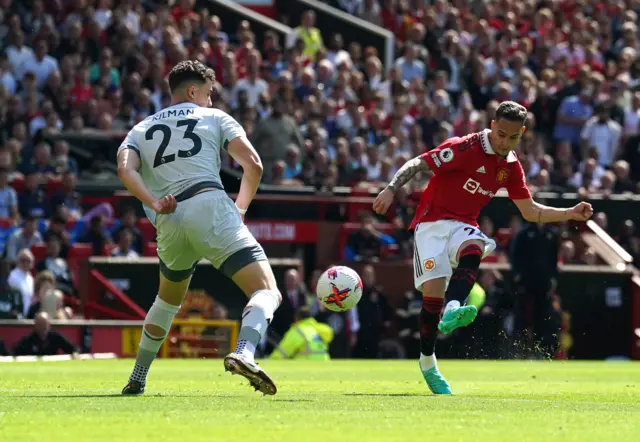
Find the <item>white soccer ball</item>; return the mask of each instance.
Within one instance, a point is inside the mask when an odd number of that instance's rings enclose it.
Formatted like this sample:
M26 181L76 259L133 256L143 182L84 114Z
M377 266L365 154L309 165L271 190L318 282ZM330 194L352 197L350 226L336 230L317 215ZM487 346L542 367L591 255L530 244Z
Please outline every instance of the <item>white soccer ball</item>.
M363 285L360 277L357 272L350 268L345 266L336 266L328 269L319 278L316 289L316 295L318 299L326 309L337 312L341 312L349 310L357 304L361 298L363 290Z

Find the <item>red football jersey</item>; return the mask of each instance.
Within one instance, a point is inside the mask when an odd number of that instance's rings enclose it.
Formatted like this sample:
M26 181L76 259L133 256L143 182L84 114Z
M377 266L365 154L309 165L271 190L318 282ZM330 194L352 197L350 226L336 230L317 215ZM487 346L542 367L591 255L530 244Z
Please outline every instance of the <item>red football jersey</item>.
M461 138L451 138L436 148L421 155L435 175L431 179L423 193L410 229L415 229L418 223L447 219L458 220L477 227L477 219L481 210L500 189L506 189L511 199L527 199L531 197L525 182L524 172L516 154L512 151L505 160L494 152L488 137L489 131L485 131L471 134Z

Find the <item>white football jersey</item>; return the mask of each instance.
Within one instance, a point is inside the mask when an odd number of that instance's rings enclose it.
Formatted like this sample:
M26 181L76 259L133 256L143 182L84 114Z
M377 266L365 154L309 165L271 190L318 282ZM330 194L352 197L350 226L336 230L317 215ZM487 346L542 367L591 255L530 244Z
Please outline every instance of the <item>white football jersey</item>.
M140 174L145 184L154 196L159 199L171 193L180 202L205 187L223 188L220 176L220 149L226 149L227 144L235 138L246 135L244 129L235 119L219 109L204 108L188 102L183 102L169 107L145 119L132 128L119 148L118 153L124 149L134 149L141 158Z

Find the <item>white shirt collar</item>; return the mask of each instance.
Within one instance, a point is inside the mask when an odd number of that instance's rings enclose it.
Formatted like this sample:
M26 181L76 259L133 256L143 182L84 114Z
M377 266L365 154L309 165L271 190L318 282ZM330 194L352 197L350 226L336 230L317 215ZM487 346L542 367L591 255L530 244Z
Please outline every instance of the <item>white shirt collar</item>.
M491 145L489 137L490 129L486 129L481 132L481 142L483 150L486 154L491 155L496 155L496 154ZM517 156L512 150L508 155L506 159L507 163L512 163L517 161Z

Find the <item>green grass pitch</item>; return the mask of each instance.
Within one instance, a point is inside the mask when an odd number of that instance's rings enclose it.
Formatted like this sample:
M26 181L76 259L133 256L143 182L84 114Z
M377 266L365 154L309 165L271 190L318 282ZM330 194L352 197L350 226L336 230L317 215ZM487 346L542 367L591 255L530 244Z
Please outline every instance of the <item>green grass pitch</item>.
M127 378L132 365L132 360L112 360L0 364L0 441L17 441L203 441L263 442L270 441L386 441L510 441L635 441L640 441L640 363L568 362L530 362L440 361L440 368L452 385L455 395L437 397L430 394L422 380L416 361L344 361L320 362L298 361L261 362L280 388L275 397L264 397L250 389L244 379L224 372L221 360L158 360L151 369L145 395L141 397L121 397L119 393Z

